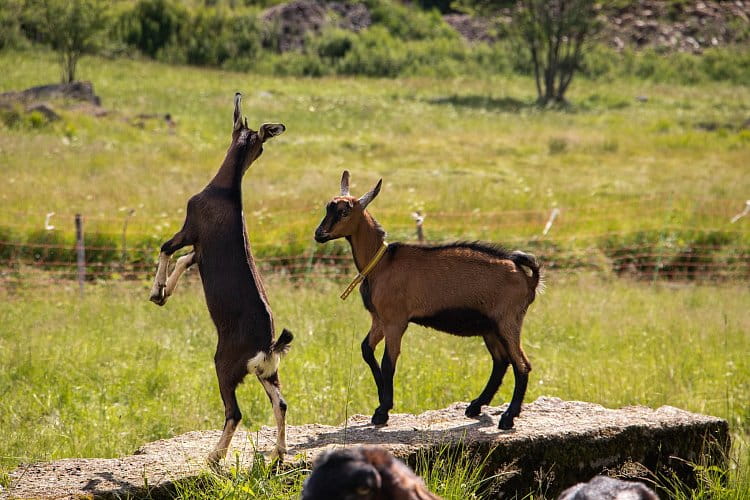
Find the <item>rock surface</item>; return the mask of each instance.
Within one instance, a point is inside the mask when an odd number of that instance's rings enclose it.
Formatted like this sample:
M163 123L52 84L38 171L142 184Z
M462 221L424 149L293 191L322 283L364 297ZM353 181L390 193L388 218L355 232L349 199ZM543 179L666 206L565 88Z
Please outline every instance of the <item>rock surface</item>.
M674 51L700 53L704 48L747 43L750 36L750 0L723 1L713 0L687 0L683 1L659 0L639 0L611 4L601 3L597 8L602 28L596 39L618 50L627 48L636 49L651 47L661 51ZM456 14L444 15L445 21L460 33L464 39L474 42L481 41L493 42L492 23L485 19ZM508 7L499 9L498 24L503 32L507 32L513 23L513 10Z
M309 35L319 34L325 27L334 26L354 32L358 32L370 26L371 22L370 12L364 4L338 1L306 0L293 0L272 7L263 12L261 17L265 23L275 31L276 42L272 48L282 52L302 49Z
M101 106L101 99L94 92L92 83L87 81L76 81L69 83L44 85L29 88L19 92L8 92L0 94L0 102L9 101L16 101L26 103L32 103L44 100L65 98L80 101L87 102L97 106Z
M477 420L463 416L466 403L456 403L442 410L428 411L419 415L393 414L387 427L370 426L368 416L354 415L345 426L305 425L288 427L289 454L285 463L296 467L309 465L314 457L326 448L359 444L379 444L411 464L419 457L460 445L486 459L485 475L498 475L491 487L493 496L503 493L508 496L541 487L551 495L603 471L640 472L670 467L690 483L691 475L684 461L698 461L702 450L709 453L709 462L721 462L721 450L729 447L728 426L724 420L665 406L655 410L644 407L627 407L614 411L595 404L542 397L525 406L512 431L501 431L496 428L499 415L506 407L488 407ZM172 492L175 483L206 470L205 458L219 437L220 431L196 431L145 445L131 456L115 459L69 459L20 466L11 475L11 485L0 498L116 498L124 495L162 497ZM237 432L229 455L231 463L250 464L254 450L271 450L275 435L275 428L263 427L257 432Z

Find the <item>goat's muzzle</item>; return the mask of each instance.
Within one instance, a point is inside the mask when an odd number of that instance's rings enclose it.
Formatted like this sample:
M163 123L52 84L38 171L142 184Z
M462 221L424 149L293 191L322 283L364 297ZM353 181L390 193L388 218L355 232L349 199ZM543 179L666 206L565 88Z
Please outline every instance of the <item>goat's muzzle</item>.
M324 243L333 239L334 239L331 235L321 228L318 228L315 232L314 238L316 242L320 243Z

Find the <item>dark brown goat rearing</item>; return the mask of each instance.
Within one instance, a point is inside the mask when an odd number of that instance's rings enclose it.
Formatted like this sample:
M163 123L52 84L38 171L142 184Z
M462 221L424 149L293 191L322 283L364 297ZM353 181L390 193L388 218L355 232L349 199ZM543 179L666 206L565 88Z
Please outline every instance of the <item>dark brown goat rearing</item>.
M264 287L250 251L242 208L241 182L246 169L262 154L262 143L286 130L282 124L263 124L257 132L248 127L240 108L241 95L236 94L234 107L232 140L224 161L218 172L205 188L189 200L185 222L181 230L161 247L158 268L150 300L162 306L174 290L180 275L193 264L198 264L207 306L218 333L215 365L226 418L222 436L213 452L209 456L209 461L215 463L225 456L233 435L242 417L236 398L236 387L248 373L256 375L271 401L277 425L277 444L274 453L282 458L285 451L285 422L286 404L281 394L278 370L280 356L288 349L293 336L286 329L275 341L273 318ZM174 271L167 277L168 260L174 252L188 245L194 246L192 252L178 259Z
M439 246L425 246L396 243L389 245L385 254L362 283L360 290L365 306L372 316L372 325L362 344L362 356L370 367L377 386L380 404L372 418L373 424L385 424L393 404L393 378L404 332L410 322L461 336L482 336L493 361L492 372L484 390L466 409L467 416L478 416L482 406L491 402L509 365L514 366L515 386L512 401L500 420L499 427L505 429L512 428L514 418L519 415L528 380L531 365L522 348L520 338L523 320L529 306L534 300L540 281L540 268L533 256L519 251L509 252L499 247L481 243L459 243ZM349 173L345 171L341 183L341 195L333 198L326 206L326 214L315 233L315 240L321 243L344 236L350 243L356 267L361 272L383 245L385 233L365 208L379 193L382 181L360 199L349 196ZM374 348L385 338L385 350L380 367L375 359Z

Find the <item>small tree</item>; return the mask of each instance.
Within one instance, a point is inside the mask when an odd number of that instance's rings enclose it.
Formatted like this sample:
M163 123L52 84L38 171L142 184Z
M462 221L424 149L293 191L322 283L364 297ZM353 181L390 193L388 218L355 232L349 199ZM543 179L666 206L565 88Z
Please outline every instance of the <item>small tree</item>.
M543 105L565 102L564 97L576 71L581 68L587 41L598 28L599 24L596 18L595 0L454 0L453 7L476 16L494 17L504 10L512 15L510 30L514 42L520 43L522 49L528 52L534 72L539 103Z
M539 104L565 103L565 94L576 71L580 68L584 55L585 42L598 26L593 0L520 0L514 18L514 25L530 54L533 65Z
M83 54L93 52L99 47L97 36L105 26L105 5L99 0L40 0L33 2L32 8L37 7L41 20L42 35L44 39L59 55L62 72L62 83L69 83L74 81L78 61Z

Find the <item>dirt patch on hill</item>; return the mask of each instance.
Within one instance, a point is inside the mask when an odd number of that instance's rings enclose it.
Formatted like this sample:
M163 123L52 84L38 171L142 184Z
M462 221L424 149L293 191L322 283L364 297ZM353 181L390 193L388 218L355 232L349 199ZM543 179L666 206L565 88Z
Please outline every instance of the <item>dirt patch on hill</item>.
M261 17L277 38L272 44L280 53L303 48L308 36L318 34L326 27L336 26L348 30L357 32L371 25L370 13L366 6L358 3L336 2L328 2L312 0L293 0L295 1L277 5L266 10Z
M597 39L616 49L653 47L659 50L700 53L704 48L750 42L750 0L724 1L694 1L676 2L668 0L641 0L622 7L599 10L599 18L603 27ZM455 14L444 16L445 21L471 42L493 41L495 37L492 24L488 20L464 15ZM508 32L512 23L512 10L507 8L500 11L497 21L500 26L500 32Z
M679 2L660 0L645 0L605 13L607 20L601 35L608 43L617 48L632 47L640 48L649 46L662 49L695 52L700 52L706 48L748 41L750 34L750 1L713 1Z

